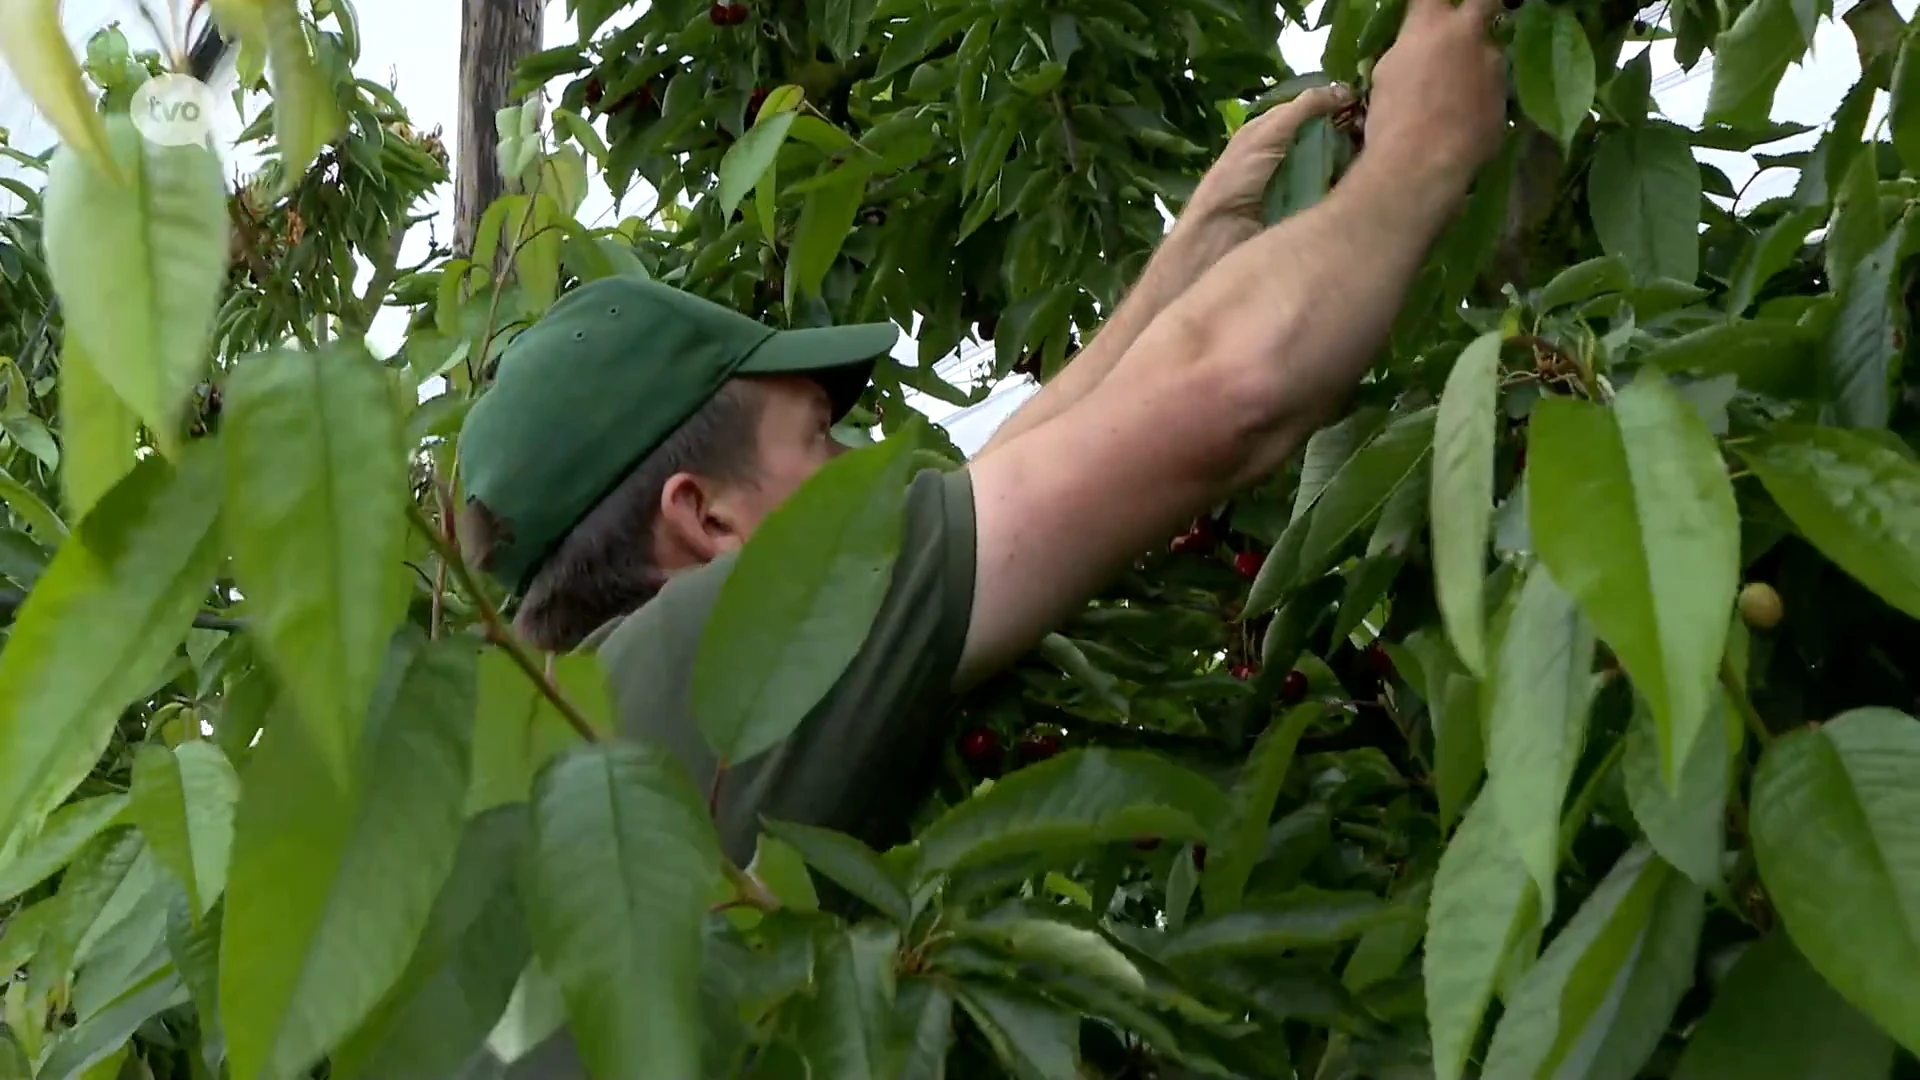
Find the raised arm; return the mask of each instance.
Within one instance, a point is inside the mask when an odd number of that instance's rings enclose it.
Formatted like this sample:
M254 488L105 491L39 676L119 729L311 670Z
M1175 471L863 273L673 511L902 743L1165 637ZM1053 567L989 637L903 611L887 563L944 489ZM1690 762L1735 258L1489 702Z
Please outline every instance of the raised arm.
M1000 447L1068 410L1104 379L1154 319L1228 253L1262 231L1266 188L1301 125L1311 117L1331 114L1351 101L1351 93L1343 87L1325 87L1308 91L1246 123L1200 183L1172 230L1155 252L1137 283L1076 358L999 427L982 452Z
M1459 205L1475 172L1496 150L1504 127L1504 67L1488 31L1498 0L1412 0L1398 43L1377 65L1364 151L1327 199L1234 249L1154 320L1106 377L1069 408L979 456L969 467L975 492L978 566L974 606L960 678L963 684L1010 661L1105 585L1143 551L1211 504L1278 468L1340 406L1382 343L1429 246Z

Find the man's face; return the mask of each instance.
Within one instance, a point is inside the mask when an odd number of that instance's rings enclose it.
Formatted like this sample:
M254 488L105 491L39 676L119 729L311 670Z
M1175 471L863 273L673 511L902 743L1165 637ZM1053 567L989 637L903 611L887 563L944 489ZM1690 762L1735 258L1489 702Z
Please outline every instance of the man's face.
M732 492L748 533L831 459L846 450L832 437L833 416L828 395L815 380L797 376L771 376L755 378L764 400L758 430L758 465L755 482Z

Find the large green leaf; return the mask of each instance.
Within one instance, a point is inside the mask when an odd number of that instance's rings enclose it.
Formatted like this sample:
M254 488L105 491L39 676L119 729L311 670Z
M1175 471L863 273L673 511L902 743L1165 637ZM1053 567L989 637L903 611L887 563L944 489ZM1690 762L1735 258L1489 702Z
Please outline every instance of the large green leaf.
M1079 1017L1054 1004L1009 986L992 986L976 981L960 985L959 1000L989 1042L1001 1063L1016 1080L1058 1080L1079 1075Z
M466 812L471 815L509 803L525 803L531 796L534 778L550 759L582 741L551 699L503 649L488 647L481 652L478 677L479 699L474 723L472 781ZM593 652L576 652L553 656L547 672L563 696L604 736L614 734L610 691L603 662Z
M1431 527L1436 597L1457 656L1472 674L1485 675L1486 659L1484 598L1488 540L1494 498L1494 460L1501 333L1495 332L1480 336L1463 351L1450 372L1438 408L1434 439L1435 456L1432 472Z
M1510 953L1539 936L1542 918L1539 890L1503 826L1493 799L1484 794L1472 805L1440 860L1428 909L1424 967L1425 989L1435 1076L1440 1080L1459 1080Z
M1752 241L1735 266L1725 307L1729 315L1743 315L1768 282L1787 267L1806 242L1807 236L1826 219L1825 206L1797 207L1783 215ZM1759 326L1765 324L1731 323L1722 328Z
M1593 106L1596 88L1595 59L1584 29L1571 8L1541 0L1526 3L1517 14L1512 49L1514 76L1520 104L1530 118L1565 149L1571 146L1571 141Z
M1154 836L1174 841L1207 839L1230 812L1227 797L1212 782L1154 753L1085 748L1019 770L938 817L916 839L923 874L954 869L1030 852L1072 850L1108 841Z
M74 148L114 180L124 179L113 174L113 152L80 66L67 40L68 28L63 22L61 0L10 0L0 4L0 54L12 75L30 97L37 112L47 119L63 144Z
M259 11L264 24L269 73L274 97L275 130L285 188L299 183L323 146L338 136L343 124L329 73L323 71L314 51L296 0L228 0L238 6L250 5Z
M701 799L679 765L646 743L587 746L554 760L537 780L532 812L533 838L525 901L536 954L565 996L567 1016L584 1062L592 1075L694 1080L701 1075L701 1026L697 996L703 947L701 927L720 876L719 840Z
M912 919L912 903L905 890L873 850L856 838L834 831L801 824L770 821L766 823L767 832L792 846L812 868L896 923L905 924Z
M1206 910L1211 915L1225 914L1239 907L1251 870L1262 855L1274 807L1295 758L1298 741L1308 727L1327 713L1323 704L1311 703L1297 706L1272 722L1251 751L1229 796L1230 810L1219 837L1212 843L1200 886Z
M1572 594L1648 701L1659 729L1661 761L1669 786L1676 784L1681 764L1705 725L1738 586L1740 563L1739 519L1731 484L1716 443L1692 406L1659 375L1648 371L1619 393L1611 409L1563 398L1543 401L1531 417L1528 479L1529 521L1536 551L1559 583Z
M1836 990L1909 1050L1920 1050L1920 836L1913 824L1920 821L1920 722L1893 710L1861 708L1814 729L1802 729L1779 739L1768 750L1755 774L1751 800L1751 831L1756 859L1774 909L1801 952Z
M281 1080L301 1074L359 1024L402 975L455 858L467 788L475 688L474 647L470 640L433 641L411 628L394 637L360 736L356 761L344 780L318 755L305 726L278 724L266 732L244 775L225 907L219 983L220 1011L235 1080Z
M1354 454L1335 474L1315 502L1301 553L1299 571L1302 577L1318 576L1331 566L1345 542L1378 514L1401 484L1414 475L1432 447L1437 410L1431 406L1396 418L1374 439Z
M56 512L36 493L4 469L0 467L0 502L5 504L41 545L51 548L61 543L68 534L68 527Z
M1827 557L1894 607L1920 619L1920 465L1908 456L1862 433L1822 427L1780 426L1756 442L1735 447L1739 455L1802 534Z
M1904 227L1892 229L1858 262L1840 296L1840 305L1831 322L1826 343L1824 374L1834 420L1845 427L1885 427L1893 410L1893 376L1902 353L1908 318L1898 291L1906 227L1913 227L1920 217L1909 217Z
M1526 577L1493 662L1487 704L1487 784L1485 796L1532 876L1547 914L1551 915L1560 849L1560 811L1585 739L1592 692L1591 670L1596 646L1591 626L1545 566L1535 566Z
M1169 935L1157 954L1166 961L1203 963L1226 956L1278 954L1290 950L1336 945L1355 939L1382 922L1415 916L1411 910L1392 906L1368 892L1325 892L1314 889L1304 889L1260 901L1257 905L1219 915L1208 915Z
M1694 1029L1672 1077L1676 1080L1808 1080L1888 1077L1895 1052L1891 1040L1829 987L1799 953L1786 933L1776 932L1746 948L1721 981L1711 1009Z
M66 866L84 846L105 830L124 821L128 803L127 795L110 794L70 803L53 812L42 827L0 863L0 904L10 901Z
M34 1076L51 1080L72 1080L83 1077L90 1067L113 1056L139 1028L157 1013L187 1001L189 994L177 973L162 968L127 990L106 1007L60 1036L49 1049L48 1056Z
M435 1080L456 1074L485 1040L500 1017L532 951L515 879L528 832L526 807L518 804L492 809L468 820L454 863L406 969L368 1020L331 1055L331 1075L342 1080Z
M1510 996L1488 1052L1486 1076L1578 1076L1601 1080L1632 1080L1657 1046L1682 996L1690 988L1705 910L1704 893L1642 845L1628 852L1581 907Z
M1313 206L1328 194L1337 173L1351 154L1351 142L1324 116L1314 116L1301 124L1287 153L1271 178L1265 195L1264 218L1267 224L1273 224Z
M801 1049L815 1076L849 1080L893 1080L903 1045L894 1041L891 1031L895 993L895 961L901 945L899 928L868 923L824 932L819 936L814 994L801 1009L797 1022Z
M1871 268L1866 265L1867 257L1885 240L1888 232L1880 205L1878 155L1855 148L1851 154L1852 164L1845 169L1843 178L1834 193L1833 213L1822 242L1829 289L1843 297L1852 293L1851 286L1856 271Z
M208 446L188 454L177 469L151 457L106 495L54 559L19 612L0 660L0 837L10 836L24 822L51 811L88 773L101 754L125 705L150 689L186 632L219 563L220 459Z
M1818 335L1806 327L1782 320L1736 320L1714 325L1664 341L1643 356L1646 366L1670 373L1688 372L1705 377L1733 373L1742 388L1773 394L1811 392L1814 383L1811 378Z
M404 608L403 513L408 498L407 469L393 384L361 345L346 343L316 354L286 351L259 354L242 363L227 382L222 439L227 448L229 501L246 512L229 515L228 526L240 587L248 599L252 632L274 666L307 732L308 748L345 783L390 633Z
M1904 38L1891 79L1888 120L1891 139L1908 172L1920 175L1920 36L1909 32Z
M1624 257L1638 281L1646 282L1663 278L1691 284L1699 272L1701 178L1688 141L1680 132L1665 126L1643 125L1609 131L1599 139L1589 175L1588 197L1595 230L1604 251Z
M718 196L720 212L729 219L746 195L758 185L774 164L798 113L792 110L783 110L769 114L764 108L754 125L727 149L718 169Z
M101 375L70 333L63 348L58 379L62 453L61 475L65 508L68 516L78 521L134 467L137 417Z
M1722 692L1715 692L1707 724L1681 763L1676 786L1667 784L1660 757L1658 728L1643 699L1636 698L1636 707L1627 732L1622 767L1627 797L1633 814L1654 850L1704 889L1717 889L1722 879L1721 859L1725 846L1725 819L1731 759L1743 735L1738 725L1728 728L1733 714Z
M838 458L813 476L757 528L751 540L739 553L704 628L692 677L692 709L700 730L724 766L742 763L782 742L840 678L865 641L890 582L901 539L906 482L914 461L917 432L910 430Z
M234 811L240 792L240 781L223 753L209 741L193 740L172 750L150 743L135 758L132 775L131 814L160 863L183 884L196 918L210 910L224 890L233 835Z
M834 55L844 62L853 58L865 41L878 4L878 0L824 0L824 16L821 27L822 38Z
M786 270L786 294L789 306L804 297L818 296L824 279L838 257L865 197L872 166L862 158L839 165L828 182L809 191L795 227Z
M1789 66L1800 59L1810 43L1811 26L1804 27L1795 11L1795 0L1757 0L1741 11L1733 26L1720 35L1713 47L1712 79L1704 122L1740 128L1757 128L1766 124L1771 114L1775 91Z
M226 191L219 159L207 146L165 146L145 141L124 114L107 118L108 138L121 175L111 176L75 153L58 153L49 177L45 208L45 239L48 267L63 306L69 335L78 339L98 373L145 422L164 451L174 454L183 433L184 409L206 365L212 323L226 279L229 253Z

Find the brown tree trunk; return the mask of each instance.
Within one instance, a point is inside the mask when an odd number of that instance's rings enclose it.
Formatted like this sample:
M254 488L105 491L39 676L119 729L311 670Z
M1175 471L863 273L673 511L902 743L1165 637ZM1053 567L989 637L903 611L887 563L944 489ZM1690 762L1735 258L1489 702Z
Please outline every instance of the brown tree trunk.
M460 64L460 95L457 137L458 159L455 174L455 252L471 253L478 222L488 206L505 192L505 180L497 164L495 113L508 104L515 65L540 49L543 0L462 0L463 15Z

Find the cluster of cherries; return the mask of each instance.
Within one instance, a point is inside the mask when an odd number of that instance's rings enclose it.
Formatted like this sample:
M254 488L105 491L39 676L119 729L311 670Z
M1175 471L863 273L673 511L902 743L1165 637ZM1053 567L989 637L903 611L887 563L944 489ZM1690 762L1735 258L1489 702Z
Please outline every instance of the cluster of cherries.
M730 2L726 0L720 0L711 5L709 11L710 20L717 26L735 26L746 22L751 14L746 3Z

